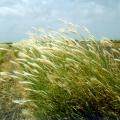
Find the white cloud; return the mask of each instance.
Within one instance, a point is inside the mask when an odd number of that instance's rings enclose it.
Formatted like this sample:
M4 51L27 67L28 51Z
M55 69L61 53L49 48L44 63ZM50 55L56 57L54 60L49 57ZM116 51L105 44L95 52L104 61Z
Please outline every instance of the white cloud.
M32 26L49 26L53 25L54 27L58 23L54 23L59 19L57 18L61 18L70 22L77 24L84 25L82 26L87 25L86 27L90 27L93 31L94 30L97 35L101 32L105 32L103 31L107 29L107 25L108 26L112 27L111 28L116 25L109 23L114 23L117 21L119 27L120 23L118 20L120 19L119 11L120 13L120 1L116 0L116 4L113 0L105 0L107 1L101 0L53 0L0 0L0 27L4 32L5 36L7 30L10 29L10 25L16 26L16 31L21 31L20 34L27 32L27 30L29 31ZM10 37L13 31L13 35L12 38L14 35L14 31L11 30L9 34L8 34ZM0 32L0 37L3 36L3 31L1 34ZM7 22L7 25L3 25L4 22ZM114 31L117 31L117 29L110 29ZM101 28L101 31L98 29ZM14 37L17 38L17 36ZM7 18L9 17L10 19Z
M17 15L19 13L18 10L14 9L15 8L4 7L0 7L0 15L3 16L12 15L10 14L15 15Z
M105 10L104 6L98 4L94 4L93 9L92 7L93 11L92 9L93 14L97 16L98 17L100 16L98 15L103 15L105 13L106 9Z
M7 6L0 7L0 16L5 16L3 17L8 16L23 16L25 13L24 9L21 5L17 4L11 7L5 7Z

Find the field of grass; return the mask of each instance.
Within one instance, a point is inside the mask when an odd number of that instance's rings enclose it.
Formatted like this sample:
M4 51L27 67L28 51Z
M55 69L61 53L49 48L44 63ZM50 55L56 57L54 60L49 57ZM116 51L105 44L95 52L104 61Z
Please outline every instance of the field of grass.
M105 41L96 41L95 38L85 40L81 42L62 35L54 36L56 35L46 36L48 35L40 37L9 45L4 44L0 45L0 120L119 120L120 118L120 41L115 42L107 40Z

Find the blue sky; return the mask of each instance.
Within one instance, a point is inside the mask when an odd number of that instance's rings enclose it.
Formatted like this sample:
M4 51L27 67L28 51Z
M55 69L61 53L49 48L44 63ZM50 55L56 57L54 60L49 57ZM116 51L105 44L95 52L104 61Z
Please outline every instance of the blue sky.
M114 39L119 39L120 37L120 0L0 0L0 42L4 42L17 41L25 38L26 34L25 33L32 30L32 27L41 27L45 28L49 27L56 28L60 26L60 23L58 19L63 19L69 22L80 25L81 26L85 26L98 38L106 37Z

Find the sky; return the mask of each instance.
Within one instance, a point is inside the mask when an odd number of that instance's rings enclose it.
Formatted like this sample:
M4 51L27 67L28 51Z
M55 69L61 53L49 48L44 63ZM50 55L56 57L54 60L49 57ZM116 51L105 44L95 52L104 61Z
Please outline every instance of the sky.
M59 27L61 27L61 23L60 23L59 19L63 19L64 20L80 26L84 26L88 28L93 34L96 38L98 38L107 37L111 39L120 39L120 0L0 0L0 42L12 42L21 40L27 37L26 33L32 31L33 28L40 28L38 27L45 28L49 28L49 27L57 29Z

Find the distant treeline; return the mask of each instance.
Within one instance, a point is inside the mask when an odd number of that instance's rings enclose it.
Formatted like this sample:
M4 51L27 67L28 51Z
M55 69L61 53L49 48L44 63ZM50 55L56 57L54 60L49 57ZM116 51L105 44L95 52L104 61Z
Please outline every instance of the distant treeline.
M120 44L120 40L109 40L116 44ZM10 45L14 43L10 42L6 42L4 43L0 43L1 44L5 44ZM78 40L76 39L75 41L84 43L84 40L80 41L82 40Z
M12 42L6 42L4 43L0 43L1 44L12 44Z

